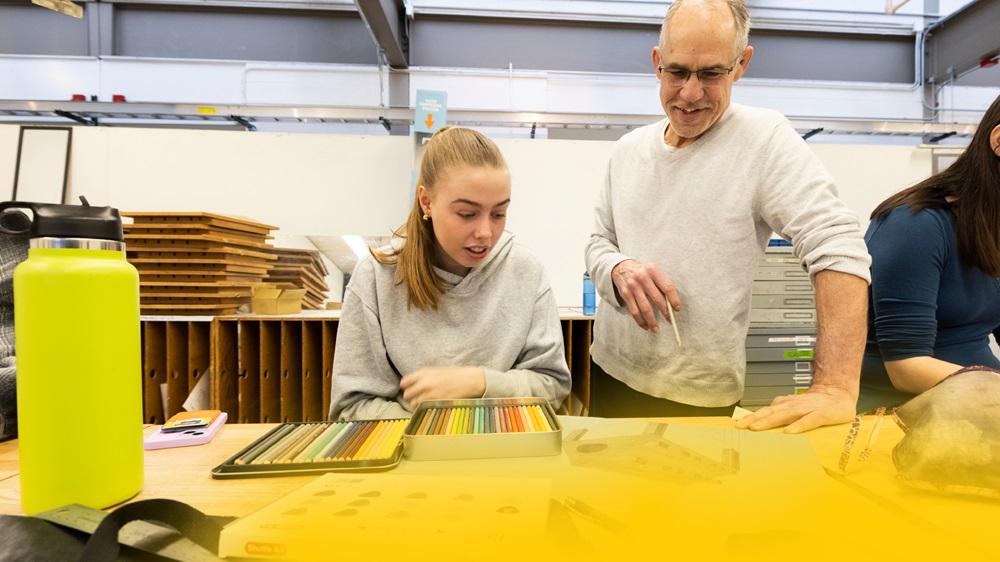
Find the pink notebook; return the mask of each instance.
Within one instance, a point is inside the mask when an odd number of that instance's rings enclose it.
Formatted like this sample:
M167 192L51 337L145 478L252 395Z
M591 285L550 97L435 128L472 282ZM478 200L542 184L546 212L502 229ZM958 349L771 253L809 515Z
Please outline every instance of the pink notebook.
M227 414L223 411L208 427L198 428L177 432L165 433L158 431L148 434L144 438L144 449L148 450L199 445L209 442L227 420Z

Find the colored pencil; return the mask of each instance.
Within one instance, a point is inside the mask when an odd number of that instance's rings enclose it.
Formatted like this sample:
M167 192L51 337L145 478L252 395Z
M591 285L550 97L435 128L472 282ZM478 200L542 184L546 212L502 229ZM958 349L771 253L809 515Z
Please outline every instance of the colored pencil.
M305 446L311 441L310 436L316 428L316 424L300 424L299 429L300 433L283 448L280 453L271 459L271 463L278 463L285 462L289 455L297 455L301 446Z
M303 456L302 460L306 462L311 462L326 445L338 434L345 428L347 424L341 423L332 423L316 440L306 451Z
M365 421L356 423L360 426L358 430L349 442L345 443L339 450L335 452L334 460L348 460L357 448L365 441L373 426L373 422Z
M382 454L386 443L396 431L397 426L401 425L406 426L406 420L401 421L391 420L386 422L385 426L370 450L368 456L369 459L383 458L383 456L389 456Z
M415 434L420 435L427 435L432 424L436 411L435 409L429 409L423 413Z
M342 431L318 454L316 458L324 460L332 460L336 454L346 443L350 441L360 428L361 423L351 422L347 422L347 427Z
M526 411L531 420L534 427L534 431L542 432L546 431L543 424L541 419L538 414L534 406L526 406Z
M387 421L381 431L380 431L368 452L362 459L374 459L382 457L381 452L384 448L384 444L389 437L394 431L397 422L393 421Z
M440 435L444 433L446 420L448 416L449 411L446 409L441 409L433 433L437 435Z
M553 425L550 423L549 418L545 411L541 407L536 405L532 407L536 412L539 417L542 421L543 427L545 431L554 431Z
M414 434L420 435L424 434L426 427L429 422L433 412L433 410L426 410L420 417L417 427Z
M440 419L443 413L442 409L437 408L432 410L429 416L430 419L426 430L425 434L432 434L437 426Z
M524 430L521 426L520 419L517 411L514 406L507 406L508 411L510 414L511 422L512 420L513 431L517 432L521 432Z
M297 440L308 428L304 425L294 426L293 431L288 434L253 461L253 464L269 464L282 453L287 450L289 446Z
M377 456L377 458L387 458L391 456L396 448L399 444L406 426L405 420L399 420L392 428L387 438Z
M366 457L377 439L386 426L387 422L382 420L375 423L375 424L365 441L359 446L355 453L351 456L351 460L358 460Z
M290 463L306 449L324 429L324 424L308 424L309 430L302 435L298 442L288 449L277 462L286 463Z
M441 415L442 409L436 408L428 412L429 420L424 434L431 434L434 430Z
M522 412L519 406L513 406L511 407L516 417L516 421L520 432L525 432L529 431L529 430L523 417Z
M531 416L536 431L544 433L545 429L541 419L538 415L536 411L533 407L526 407L527 414Z
M531 417L526 407L520 404L517 408L519 412L521 419L525 422L526 431L531 432L535 432L537 431L534 420Z
M339 453L337 458L341 460L347 460L351 459L364 443L367 439L377 424L378 422L368 421L366 422L362 422L363 427L359 431L356 437L341 451Z
M452 417L454 415L454 411L451 409L446 409L442 411L441 421L439 425L438 434L443 435L448 434L450 426Z
M294 426L289 426L280 427L269 436L244 454L235 461L235 464L248 464L284 436L294 430Z
M444 413L444 409L436 409L431 416L431 421L427 430L427 435L432 435L437 434L438 429L443 418Z
M511 406L517 416L517 420L522 432L530 432L531 430L530 425L525 418L525 413L522 408L524 406Z

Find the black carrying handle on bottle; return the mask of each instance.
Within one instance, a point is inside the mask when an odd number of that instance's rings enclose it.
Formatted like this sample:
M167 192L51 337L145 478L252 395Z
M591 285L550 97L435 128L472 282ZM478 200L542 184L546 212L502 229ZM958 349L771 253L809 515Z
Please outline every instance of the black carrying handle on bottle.
M23 235L29 233L31 226L31 220L23 213L18 211L8 213L7 211L11 209L25 209L30 210L34 213L37 204L29 202L7 201L0 204L0 233L11 235Z
M150 499L127 504L110 513L103 519L89 539L80 557L80 562L98 562L118 560L121 545L118 541L119 532L127 523L140 520L161 523L173 528L185 537L214 553L218 552L219 536L223 527L220 521L233 519L209 516L185 503L168 499Z
M37 213L37 209L42 206L48 206L53 205L48 203L29 202L21 201L7 201L0 203L0 233L11 235L20 235L27 234L31 229L33 221L21 212L7 213L9 209L24 209L32 211L33 216ZM91 206L85 196L80 195L81 206L86 207ZM11 221L15 221L12 229Z

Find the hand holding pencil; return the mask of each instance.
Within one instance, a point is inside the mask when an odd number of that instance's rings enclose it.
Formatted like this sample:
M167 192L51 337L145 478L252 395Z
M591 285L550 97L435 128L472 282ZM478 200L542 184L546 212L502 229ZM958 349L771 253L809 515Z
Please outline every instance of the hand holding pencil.
M659 327L655 314L658 310L671 325L678 348L682 345L674 311L681 311L681 302L678 292L668 276L653 262L641 263L636 260L629 259L621 262L613 268L611 276L621 301L626 306L640 328L658 333Z

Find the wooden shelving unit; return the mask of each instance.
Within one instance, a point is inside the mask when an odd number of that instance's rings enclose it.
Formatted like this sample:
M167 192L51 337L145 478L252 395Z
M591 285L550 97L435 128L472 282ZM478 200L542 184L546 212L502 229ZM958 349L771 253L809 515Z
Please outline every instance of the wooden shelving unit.
M315 421L325 419L329 410L330 385L340 311L309 311L298 315L280 316L247 315L190 317L144 317L142 323L144 423L159 423L180 410L187 396L203 376L209 376L210 406L227 411L231 423L268 423L294 421ZM584 415L588 412L589 395L590 344L592 339L592 319L570 311L563 313L561 321L567 362L573 378L573 391L564 404L565 412ZM161 389L165 383L166 393L165 408Z

